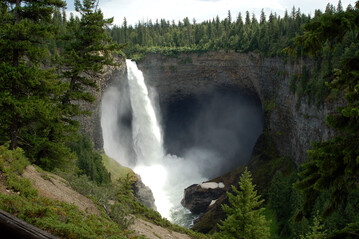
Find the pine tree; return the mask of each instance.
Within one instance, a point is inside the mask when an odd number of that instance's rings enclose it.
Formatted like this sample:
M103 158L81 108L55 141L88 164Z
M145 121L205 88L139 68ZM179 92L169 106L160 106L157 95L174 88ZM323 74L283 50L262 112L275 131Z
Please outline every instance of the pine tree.
M313 225L310 226L309 230L303 237L303 235L299 238L302 239L321 239L328 238L328 236L326 230L324 230L324 226L321 222L319 215L319 212L317 212L313 219Z
M342 92L346 101L345 106L336 108L336 112L328 115L326 120L328 125L336 130L337 135L323 142L316 142L312 144L312 150L309 151L309 161L303 164L300 174L302 180L295 185L304 192L305 199L304 211L307 216L310 213L313 202L320 191L329 190L332 192L331 197L331 203L327 208L325 214L329 214L338 208L339 205L346 205L350 191L358 189L359 167L359 89L359 51L357 50L350 55L342 58L338 69L334 70L335 73L327 76L329 79L329 86L333 91ZM313 54L318 54L322 49L322 45L327 42L342 42L346 33L351 33L358 32L359 12L359 1L357 1L354 9L349 9L345 12L334 13L330 12L325 13L316 20L306 26L304 34L296 39L297 44L302 44L307 51Z
M0 86L0 105L1 109L0 120L1 129L0 136L1 144L10 140L10 148L14 149L18 147L24 148L29 157L39 163L48 162L50 157L54 162L70 152L65 147L66 135L66 126L58 123L62 113L58 106L59 98L66 89L66 85L57 79L54 69L49 68L49 54L47 46L57 32L57 28L51 24L51 19L56 7L60 8L65 6L65 2L61 0L35 1L26 0L8 1L4 0L0 4Z
M264 209L261 206L265 200L260 200L260 195L257 195L257 191L253 189L256 187L252 183L251 173L246 168L240 178L239 184L240 192L234 185L232 188L234 194L227 192L230 205L223 205L222 207L223 211L227 214L227 218L218 225L221 231L218 235L220 238L251 239L262 239L269 238L270 235L268 223L266 220L265 216L261 215Z
M71 117L91 113L81 109L79 104L74 104L73 101L80 101L93 102L94 98L89 89L97 89L96 80L96 76L103 72L104 65L117 65L112 56L115 51L119 51L122 47L116 43L112 42L110 35L106 32L106 27L112 23L113 19L104 19L103 14L96 6L97 0L83 0L82 4L79 0L75 0L75 10L81 14L81 19L72 17L67 25L69 35L65 38L70 42L65 49L64 58L62 63L66 69L63 73L63 77L69 81L69 89L64 95L62 99L63 110L67 113L66 121L76 126L77 122Z
M89 179L97 183L98 185L110 183L110 176L103 163L102 158L100 154L94 150L93 146L88 136L84 135L78 135L76 139L71 143L70 147L72 151L76 154L78 159L76 163L78 167L82 172L89 177Z

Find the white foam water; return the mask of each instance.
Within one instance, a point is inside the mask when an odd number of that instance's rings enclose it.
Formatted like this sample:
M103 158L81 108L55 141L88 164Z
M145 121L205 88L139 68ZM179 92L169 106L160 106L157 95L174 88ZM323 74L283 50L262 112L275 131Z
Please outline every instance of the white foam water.
M183 208L180 203L183 196L184 189L192 184L208 180L201 176L197 166L191 161L172 155L166 155L163 145L163 139L162 130L156 112L160 111L155 109L156 102L151 98L142 73L137 67L136 63L130 60L126 60L128 77L129 94L122 89L117 89L117 93L110 88L105 94L103 98L101 122L103 130L104 145L105 153L125 166L130 166L141 178L145 185L149 186L153 192L157 209L160 214L173 222L183 226L188 226L193 219L189 211ZM129 162L128 147L128 133L118 120L127 108L131 104L132 116L132 145L136 155L136 162Z

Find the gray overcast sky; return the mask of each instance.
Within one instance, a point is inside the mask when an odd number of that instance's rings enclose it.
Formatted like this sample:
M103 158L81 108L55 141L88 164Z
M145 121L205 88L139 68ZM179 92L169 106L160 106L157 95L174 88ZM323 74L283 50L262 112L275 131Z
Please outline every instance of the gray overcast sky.
M314 9L319 9L324 10L328 2L336 6L339 0L99 0L99 6L102 10L106 18L114 17L114 24L121 25L125 16L128 23L134 25L140 21L145 21L152 19L153 23L157 19L175 20L177 22L188 16L191 21L194 17L198 23L218 16L222 19L226 18L229 9L232 15L232 19L236 18L240 11L244 18L246 10L257 15L257 19L262 8L265 10L267 17L271 11L282 15L287 8L289 13L293 6L300 8L302 13L314 15ZM355 0L342 0L342 4L345 10L348 4L355 5ZM68 12L74 10L73 4L74 0L66 0Z

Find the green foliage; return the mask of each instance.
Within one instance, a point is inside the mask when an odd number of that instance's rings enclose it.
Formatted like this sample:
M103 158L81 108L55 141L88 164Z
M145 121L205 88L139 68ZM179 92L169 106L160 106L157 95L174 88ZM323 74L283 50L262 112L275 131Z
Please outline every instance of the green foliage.
M357 188L357 181L359 169L359 147L357 143L359 140L359 126L358 122L359 110L359 97L358 88L359 76L358 72L359 66L359 51L357 51L351 56L342 58L339 65L334 74L327 76L332 77L329 86L333 89L344 92L344 97L347 103L346 106L338 107L336 113L327 116L327 123L338 132L336 136L325 141L311 144L313 149L308 152L310 160L303 165L300 175L302 179L296 186L305 193L306 202L304 209L307 214L310 210L312 203L319 191L326 190L332 190L331 197L331 202L327 208L326 213L331 213L342 203L346 203L350 191ZM308 43L312 40L311 36L316 35L319 43L336 40L337 41L343 41L343 36L348 32L359 31L358 26L355 22L359 17L359 3L357 2L355 9L350 9L345 12L333 14L323 14L319 20L307 25L305 34L299 38ZM307 45L306 46L312 54L316 54L321 48L315 50Z
M270 234L269 228L265 216L262 215L264 208L260 207L264 201L259 199L260 197L254 189L255 185L252 184L251 173L246 168L240 179L239 184L240 192L236 187L232 186L233 194L229 192L227 193L230 205L223 205L222 207L223 211L227 214L227 218L218 225L221 231L217 236L220 238L249 238L253 239L258 238L269 238Z
M169 70L173 73L177 73L177 67L172 65L170 67L169 65Z
M95 9L96 1L92 0L76 1L76 9L81 13L81 18L72 17L70 21L66 20L65 11L59 12L67 4L62 0L52 0L36 1L21 0L17 1L1 1L0 8L0 76L0 106L3 110L0 116L0 144L10 141L10 149L20 147L24 149L27 156L30 160L45 169L52 170L56 167L65 167L71 160L72 156L67 146L73 135L78 129L78 123L73 116L91 113L81 108L79 101L91 102L94 98L89 89L96 88L95 75L102 72L104 65L115 65L112 55L113 51L121 49L119 45L112 42L105 29L112 19L103 19L103 15L100 10Z
M328 236L328 238L333 239L343 239L341 238L349 239L353 239L358 238L359 234L358 235L359 227L359 222L352 222L354 223L349 223L344 229L335 231L335 232Z
M264 107L265 111L270 112L272 112L277 106L275 102L275 100L265 100L264 103Z
M127 229L132 222L132 218L128 215L132 212L129 206L129 203L135 200L131 191L124 190L124 188L133 186L130 184L125 185L119 184L110 184L98 186L95 182L91 181L86 175L81 175L77 177L71 177L69 182L72 188L80 193L89 197L93 199L106 214L109 215L112 220L123 230ZM122 197L117 196L122 194Z
M274 176L271 183L269 193L269 207L275 212L278 225L278 235L282 237L294 237L295 234L297 234L297 225L294 225L294 222L290 223L292 216L297 213L300 209L302 201L301 195L296 190L292 188L292 184L296 181L297 177L295 173L291 174L291 176L284 176L279 170Z
M95 151L91 142L88 137L89 136L83 135L78 135L77 139L71 143L70 147L73 152L77 155L77 165L79 169L93 181L99 184L107 184L111 181L109 172L106 169L102 161L102 157L99 153Z
M111 175L111 179L114 183L115 182L120 179L127 177L128 174L130 174L134 175L134 172L129 168L125 167L121 165L115 160L111 158L105 154L102 154L102 160L105 167L110 174Z
M359 156L359 126L358 122L359 112L359 88L358 84L359 80L359 52L357 49L349 54L346 50L335 66L328 60L325 77L331 90L344 96L346 102L333 113L328 115L326 119L328 125L337 132L335 136L325 141L312 143L312 150L308 151L309 160L302 165L299 175L301 180L294 185L302 191L305 199L302 211L297 214L297 219L304 216L308 218L315 208L319 208L324 217L324 221L330 232L337 231L339 236L341 231L347 228L352 231L348 234L341 234L349 238L353 235L358 235L358 228L349 226L355 224L358 220L357 216L358 212L358 202L355 198L358 188ZM354 8L349 8L345 11L336 12L328 11L320 16L312 22L305 26L305 33L296 39L297 44L302 44L305 50L314 55L318 55L324 52L331 55L334 42L345 43L349 36L357 35L358 31L359 7L359 1ZM328 52L326 44L331 48Z
M20 1L2 1L0 7L0 86L0 104L2 111L0 118L0 143L10 142L10 148L22 147L31 160L43 165L48 168L53 168L55 164L60 165L64 163L64 159L69 156L69 151L65 146L67 140L66 133L66 126L60 120L62 113L58 105L59 96L66 90L66 85L58 79L52 67L41 67L42 63L49 59L46 43L56 36L57 28L49 22L56 7L65 7L65 2L61 0L43 1Z
M263 16L261 16L260 24L255 17L246 16L246 20L243 24L242 16L238 15L237 20L233 22L231 15L222 20L218 17L214 19L198 23L194 19L192 22L187 18L177 23L168 21L164 19L145 22L140 22L134 26L128 26L125 18L122 26L114 26L110 31L113 40L119 43L128 43L129 47L125 51L128 56L133 59L141 52L154 53L154 52L172 56L176 56L177 52L202 52L210 50L217 50L222 49L227 50L231 49L240 52L256 51L268 56L283 55L282 49L292 43L291 39L299 32L301 32L301 24L309 21L310 17L300 13L300 10L293 9L295 14L282 18L275 13L271 13L267 22Z
M315 217L319 218L320 214L322 214L331 202L331 191L324 191L314 196L313 201L311 206L311 210L308 214L307 218L303 216L301 211L304 200L305 199L299 190L293 187L298 179L297 175L293 173L292 175L288 176L283 175L281 172L277 172L272 181L269 194L269 202L266 208L272 209L276 216L277 234L279 238L297 238L313 234L313 225L309 226L309 221L314 221ZM335 211L329 216L320 218L321 222L320 224L327 236L323 238L337 238L332 235L349 235L344 232L341 234L347 224L351 224L359 220L357 207L358 201L358 192L355 191L350 193L348 202L337 206L340 210Z
M0 145L0 171L2 171L6 177L6 182L8 188L20 193L22 196L30 198L32 197L36 197L38 193L31 185L30 180L20 177L26 167L30 164L26 157L25 158L24 152L20 147L15 150L9 150L7 145Z
M134 196L133 191L134 175L131 173L126 176L121 178L115 183L100 186L90 181L87 176L83 175L76 177L70 177L69 180L71 187L82 194L93 198L95 202L99 205L110 218L117 223L119 227L125 230L129 225L133 223L133 215L161 226L172 230L190 235L194 238L207 238L203 235L170 223L167 219L162 218L158 212L148 208L139 202Z
M115 222L111 221L106 218L100 217L96 215L86 215L75 206L65 203L48 199L41 197L37 197L29 199L16 195L11 195L11 196L0 194L0 208L11 213L27 222L53 234L53 235L64 238L99 238L104 237L109 238L126 238L126 231L122 231Z
M264 212L263 210L263 215L265 216L269 223L270 233L270 237L268 238L275 239L279 239L280 237L278 236L279 226L277 222L276 217L274 210L266 206Z
M295 92L296 94L297 86L297 79L298 79L297 75L293 74L292 76L291 74L290 81L290 85L289 89L290 87L290 92L294 94Z
M66 70L62 71L62 76L69 82L69 88L62 97L62 106L67 115L67 121L73 124L77 124L71 117L90 113L81 109L80 104L75 104L71 101L77 101L94 102L94 97L89 89L97 89L96 80L96 75L102 73L104 65L118 65L111 55L117 50L119 52L122 47L112 41L105 28L112 23L113 19L104 19L102 11L96 7L98 2L94 0L75 0L75 10L81 15L81 19L71 17L67 25L67 33L63 38L68 42L65 46L64 53L60 56L61 60L61 64Z
M331 94L335 93L336 89L327 85L335 79L336 70L342 67L342 60L355 55L359 46L359 39L355 36L358 34L357 23L357 8L349 8L345 11L340 11L339 8L335 9L332 5L328 4L325 14L316 14L314 18L310 22L303 25L304 32L294 38L294 44L291 49L297 52L297 47L302 51L309 53L313 58L315 65L309 73L310 77L308 80L302 81L298 87L297 92L300 97L307 96L308 103L321 104L332 97Z
M310 227L309 232L307 232L303 237L303 235L299 238L302 239L323 239L328 237L328 236L325 229L324 231L324 225L322 225L319 215L319 213L317 212L313 219L313 223Z
M37 191L28 180L20 176L29 163L22 149L10 150L3 144L0 148L0 169L6 177L7 187L17 193L7 195L0 193L0 208L22 219L31 224L62 238L99 238L103 237L118 238L128 238L125 236L129 233L125 228L121 228L107 217L100 217L96 215L86 215L75 206L65 203L48 199L43 197L39 197Z

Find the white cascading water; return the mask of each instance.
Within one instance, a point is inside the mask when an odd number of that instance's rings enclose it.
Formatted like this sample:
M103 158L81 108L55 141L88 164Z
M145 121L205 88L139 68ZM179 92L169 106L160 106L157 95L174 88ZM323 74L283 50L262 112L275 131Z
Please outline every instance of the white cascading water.
M101 123L103 131L104 147L106 154L113 158L123 165L131 167L136 173L140 175L144 184L150 187L155 198L155 202L157 209L160 214L173 222L181 225L188 226L188 222L181 222L182 218L189 215L189 212L181 206L180 202L183 196L183 190L187 187L195 183L199 183L208 180L201 176L194 163L176 156L170 155L166 155L163 145L163 141L162 130L159 123L154 106L155 105L149 94L142 72L138 69L136 63L130 60L126 60L128 74L129 94L131 103L123 96L128 93L118 88L110 89L106 92L102 100L102 110ZM128 137L128 133L125 128L118 124L118 120L124 110L130 104L132 108L132 131L133 147L136 154L136 164L129 162L128 149L129 145L125 143L124 137Z

